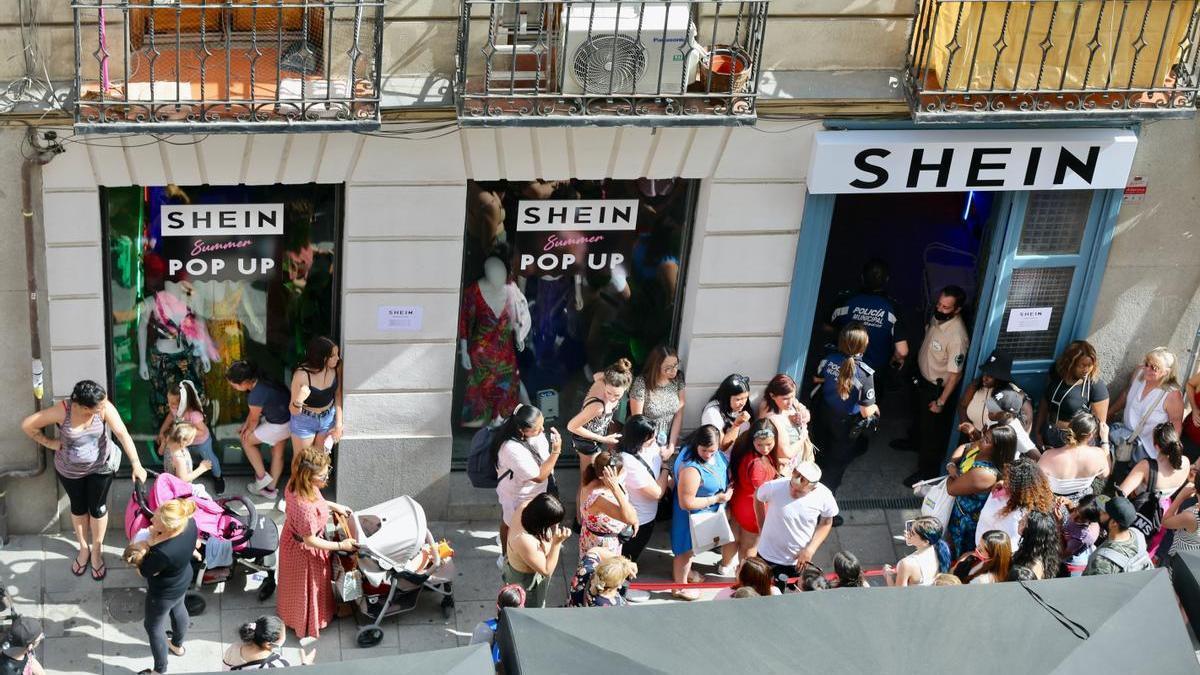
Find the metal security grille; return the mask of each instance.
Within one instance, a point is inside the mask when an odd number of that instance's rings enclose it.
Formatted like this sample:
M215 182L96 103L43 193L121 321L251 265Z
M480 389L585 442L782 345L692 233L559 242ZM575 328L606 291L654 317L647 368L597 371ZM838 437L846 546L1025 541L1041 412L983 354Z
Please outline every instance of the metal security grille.
M664 0L463 0L459 25L456 94L460 124L480 126L619 125L728 125L753 124L768 6L767 0Z
M76 73L74 105L76 129L85 132L132 131L193 132L262 130L278 126L292 131L370 129L379 128L380 75L384 0L73 0Z
M995 348L1007 351L1016 360L1032 360L1051 359L1055 357L1056 344L1063 318L1063 312L1068 300L1075 271L1075 267L1046 267L1042 268L1019 268L1013 270L1000 334ZM1008 332L1010 314L1013 309L1042 308L1052 308L1051 318L1047 330Z
M1198 0L921 0L910 37L906 73L906 92L916 122L947 122L970 120L1180 117L1194 115L1200 81L1198 70Z
M1093 195L1091 191L1038 191L1030 194L1029 201L1020 237L1017 255L1028 255L1074 254L1078 253L1086 228L1091 208Z

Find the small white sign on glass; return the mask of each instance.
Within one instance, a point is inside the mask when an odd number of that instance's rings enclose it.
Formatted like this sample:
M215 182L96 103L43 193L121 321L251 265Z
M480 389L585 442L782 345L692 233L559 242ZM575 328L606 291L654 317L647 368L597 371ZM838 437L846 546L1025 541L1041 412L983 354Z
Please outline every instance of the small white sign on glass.
M1036 307L1034 308L1014 308L1010 310L1006 331L1011 333L1016 332L1033 332L1048 330L1053 310L1053 307Z
M422 329L423 306L388 306L382 305L378 307L377 320L377 327L379 331L418 331Z

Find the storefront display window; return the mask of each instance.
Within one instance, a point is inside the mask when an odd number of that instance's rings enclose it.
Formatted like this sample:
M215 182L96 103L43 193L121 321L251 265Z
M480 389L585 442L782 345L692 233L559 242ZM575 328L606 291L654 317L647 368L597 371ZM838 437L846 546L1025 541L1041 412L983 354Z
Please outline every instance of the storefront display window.
M463 458L472 430L512 411L518 402L535 404L561 432L579 407L594 375L619 357L629 357L639 369L648 351L658 344L675 342L696 181L639 179L635 181L469 182L459 332L459 353L455 391L456 457Z
M167 398L185 380L191 381L200 397L221 464L235 466L244 463L237 433L247 414L245 395L233 389L224 377L230 363L242 359L252 361L266 378L285 384L308 339L317 334L337 337L337 300L341 189L332 185L214 186L166 186L103 189L102 204L108 258L106 266L110 328L109 372L111 397L127 424L148 467L160 465L155 440L164 419L171 414Z

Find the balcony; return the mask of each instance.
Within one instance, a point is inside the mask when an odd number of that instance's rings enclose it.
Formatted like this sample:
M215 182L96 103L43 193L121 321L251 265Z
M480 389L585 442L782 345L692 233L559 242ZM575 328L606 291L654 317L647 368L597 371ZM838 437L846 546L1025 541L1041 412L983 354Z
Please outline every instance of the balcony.
M380 127L380 66L384 0L72 0L75 48L74 119L77 132L153 132L176 133L371 130Z
M755 123L759 73L768 6L767 0L667 0L659 2L612 0L463 0L458 39L458 58L455 88L460 125L467 126L591 126L742 125Z
M912 32L906 66L906 94L917 123L952 123L968 121L1127 120L1190 116L1195 113L1198 87L1197 50L1198 0L921 0Z

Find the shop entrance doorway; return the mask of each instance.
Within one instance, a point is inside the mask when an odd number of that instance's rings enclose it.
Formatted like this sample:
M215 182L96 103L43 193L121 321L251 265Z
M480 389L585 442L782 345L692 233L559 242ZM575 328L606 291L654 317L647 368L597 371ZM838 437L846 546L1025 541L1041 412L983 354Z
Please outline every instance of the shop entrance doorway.
M880 320L885 324L895 320L894 340L907 342L908 355L901 369L892 364L893 348L869 350L868 355L876 361L876 392L881 412L879 433L870 440L868 453L854 461L838 493L845 498L904 496L911 494L900 482L915 469L917 453L890 448L889 441L907 438L915 412L911 382L926 323L942 289L953 284L962 288L967 296L966 325L970 328L989 266L990 240L1000 215L1003 194L972 192L933 193L843 194L835 198L801 388L812 392L812 378L821 359L836 349L839 315L855 296L866 291L877 291L888 299L879 305L892 307ZM874 283L864 284L863 272L866 266L888 270L883 289L870 288Z

